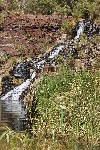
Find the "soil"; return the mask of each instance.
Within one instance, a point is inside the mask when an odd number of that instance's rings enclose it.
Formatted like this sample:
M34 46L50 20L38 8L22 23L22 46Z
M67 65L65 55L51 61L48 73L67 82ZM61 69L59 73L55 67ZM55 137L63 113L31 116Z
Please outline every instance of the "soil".
M58 37L60 37L62 34L61 30L60 32L61 26L61 24L64 19L72 19L65 16L54 16L38 15L33 15L27 14L29 15L20 14L22 15L15 13L17 14L9 15L5 18L3 23L0 26L0 51L4 51L11 56L18 55L23 55L23 57L33 56L37 56L45 51L46 47L51 45L55 43Z

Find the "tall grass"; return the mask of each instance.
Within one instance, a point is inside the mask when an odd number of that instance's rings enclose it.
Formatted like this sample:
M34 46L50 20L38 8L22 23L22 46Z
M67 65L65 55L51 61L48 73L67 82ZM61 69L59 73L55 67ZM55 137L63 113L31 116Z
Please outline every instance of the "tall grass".
M45 76L44 77L37 88L36 92L36 96L38 100L38 105L37 109L38 109L40 115L37 126L41 128L37 130L43 133L47 136L51 135L52 138L64 137L66 142L70 141L73 148L74 149L76 149L76 145L78 146L77 148L81 146L83 147L87 145L89 146L87 147L91 149L95 148L93 147L98 145L99 135L99 118L98 116L99 112L98 107L99 109L99 98L100 100L99 93L99 89L100 73L98 72L92 71L72 72L66 69L62 69L58 76L53 77Z
M15 139L20 139L21 145L18 147L23 148L22 144L23 145L25 150L27 149L27 145L31 142L31 145L29 149L31 150L31 148L37 150L54 150L56 149L61 150L65 149L66 150L99 150L99 142L100 138L99 129L99 105L100 95L99 97L100 91L99 87L100 81L100 75L99 71L87 71L73 72L66 68L65 69L61 69L58 74L59 75L51 76L44 75L42 80L40 82L36 89L35 93L36 99L38 102L36 109L38 112L38 117L34 117L33 120L33 127L31 139L23 133L18 134L14 134L15 136L13 140L10 139L9 142L10 143Z

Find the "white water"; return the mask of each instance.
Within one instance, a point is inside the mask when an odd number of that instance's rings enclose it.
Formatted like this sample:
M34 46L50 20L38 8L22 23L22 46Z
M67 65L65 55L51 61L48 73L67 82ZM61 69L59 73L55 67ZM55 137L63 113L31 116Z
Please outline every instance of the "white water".
M20 68L22 63L20 63L16 66L16 70L18 70L18 68ZM14 75L18 77L19 76L20 78L20 74L16 73L18 74L15 73Z
M25 115L26 113L23 107L22 106L22 102L20 101L20 97L25 90L30 86L32 80L35 78L36 74L37 73L33 72L30 79L28 79L20 85L16 87L12 90L8 92L5 96L1 97L2 102L3 101L5 102L3 102L5 106L5 110L4 111L8 113L16 114L21 118L25 118Z
M38 62L34 65L37 69L41 69L41 65L42 67L46 61L44 60L42 60Z
M12 90L8 92L5 96L1 97L1 100L17 100L18 101L22 93L23 92L28 88L31 83L32 79L34 79L36 75L36 74L34 71L31 77L31 79L28 79L20 85L16 87Z
M79 23L79 28L77 32L77 36L73 39L78 40L81 34L83 33L84 29L84 23L82 22Z
M59 47L56 47L56 51L55 49L48 58L52 59L55 58L64 47L64 45L60 45Z

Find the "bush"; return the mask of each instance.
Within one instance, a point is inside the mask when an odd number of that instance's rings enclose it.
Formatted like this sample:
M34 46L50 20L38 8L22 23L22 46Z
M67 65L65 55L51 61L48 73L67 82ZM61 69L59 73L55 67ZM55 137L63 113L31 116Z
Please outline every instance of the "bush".
M55 2L52 0L44 0L46 1L42 0L38 0L37 5L36 11L37 13L41 13L47 15L51 15L53 13L56 6L56 2Z
M95 2L88 1L90 0L86 0L84 2L83 0L76 2L76 3L73 8L73 13L72 11L73 16L79 18L77 17L85 18L89 19L88 18L94 19L98 17L100 13L100 6L98 0L93 1Z
M75 25L75 20L73 19L71 20L65 20L63 21L61 26L63 31L64 31L65 34L67 31L67 33L71 33L73 28Z
M63 1L59 0L26 0L17 0L19 1L13 0L13 2L12 4L12 0L1 0L0 3L0 4L2 3L8 6L8 10L12 11L13 10L22 12L26 13L30 13L37 14L39 13L47 15L55 14L59 14L72 15L76 17L88 17L95 18L99 16L100 12L100 4L99 0L78 0L74 1L72 0L68 1L64 0Z

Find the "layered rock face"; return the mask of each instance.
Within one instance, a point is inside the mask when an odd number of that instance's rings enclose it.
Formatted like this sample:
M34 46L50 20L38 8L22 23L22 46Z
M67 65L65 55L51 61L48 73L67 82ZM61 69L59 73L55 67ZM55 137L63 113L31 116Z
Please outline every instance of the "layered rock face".
M7 16L4 21L0 26L0 38L1 36L0 43L0 51L4 50L5 51L9 54L13 56L22 54L24 56L34 55L36 56L44 52L47 45L49 45L53 43L57 40L57 38L61 36L61 34L59 31L61 28L61 24L64 19L68 19L67 17L57 16L49 16L37 15L39 16L33 15L24 15L14 14L11 16Z

